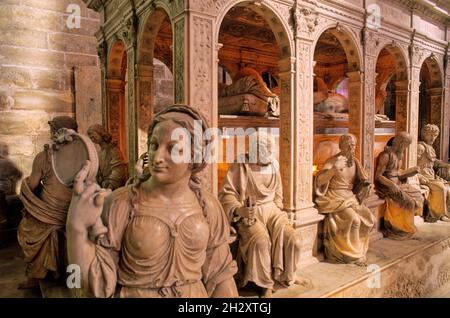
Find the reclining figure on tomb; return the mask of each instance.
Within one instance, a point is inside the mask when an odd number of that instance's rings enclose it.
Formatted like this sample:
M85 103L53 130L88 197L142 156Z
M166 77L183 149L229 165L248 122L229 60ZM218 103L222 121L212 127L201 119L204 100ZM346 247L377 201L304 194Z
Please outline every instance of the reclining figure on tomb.
M357 158L355 158L356 137L351 134L347 134L340 137L339 144L340 152L326 161L323 167L318 173L315 179L315 199L319 212L326 215L324 222L324 242L326 259L339 263L351 263L361 266L366 266L366 255L369 243L369 235L375 224L375 219L370 209L364 205L364 200L369 196L372 186L365 172Z
M275 94L267 87L260 74L254 70L246 68L245 72L241 72L237 77L238 78L232 85L223 85L219 86L219 115L239 115L254 116L279 117L280 102L279 97Z
M450 164L437 159L435 150L432 146L439 134L439 129L437 125L428 124L423 127L421 132L422 140L419 142L417 150L418 157L417 162L420 169L418 175L421 186L425 191L425 196L428 207L428 215L426 216L426 220L432 222L439 220L450 222L450 185L447 180L440 177L436 174L434 169L437 168L450 169Z
M407 132L401 132L389 140L384 151L378 155L375 176L375 185L378 195L385 200L385 204L383 230L383 234L389 238L398 240L409 239L417 230L414 221L414 215L422 215L423 202L423 198L420 187L417 185L407 183L409 177L415 176L418 172L420 168L416 167L405 170L401 170L403 155L408 146L412 143L412 138Z

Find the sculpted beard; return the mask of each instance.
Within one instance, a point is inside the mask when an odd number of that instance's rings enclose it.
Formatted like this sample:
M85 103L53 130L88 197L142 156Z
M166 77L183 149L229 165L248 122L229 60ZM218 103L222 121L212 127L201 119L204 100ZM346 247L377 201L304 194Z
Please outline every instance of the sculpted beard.
M347 165L348 167L352 167L354 164L354 154L350 151L349 151L343 155L346 157L347 161Z

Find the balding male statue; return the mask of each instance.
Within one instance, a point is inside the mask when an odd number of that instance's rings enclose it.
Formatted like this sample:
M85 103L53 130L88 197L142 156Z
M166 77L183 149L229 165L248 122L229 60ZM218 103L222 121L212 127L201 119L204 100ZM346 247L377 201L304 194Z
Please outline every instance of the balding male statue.
M325 214L324 227L324 241L326 258L331 261L339 263L351 263L361 266L366 266L366 255L369 244L369 235L375 223L375 219L369 208L364 205L363 201L369 195L371 184L365 172L357 158L355 158L356 137L351 134L346 134L340 137L339 144L340 152L327 160L315 179L315 201L320 213Z

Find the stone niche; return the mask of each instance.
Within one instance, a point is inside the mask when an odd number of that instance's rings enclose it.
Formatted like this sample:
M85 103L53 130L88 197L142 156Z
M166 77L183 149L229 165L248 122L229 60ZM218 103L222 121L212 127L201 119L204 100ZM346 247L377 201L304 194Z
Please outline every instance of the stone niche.
M314 151L313 159L314 170L319 170L328 158L339 152L338 141L341 135L349 132L352 113L350 109L358 107L359 97L356 92L359 88L358 81L354 79L354 69L358 66L353 57L355 51L354 46L342 30L329 29L321 35L315 47L314 58L315 63L314 70ZM396 101L394 84L395 80L395 61L385 49L380 56L377 65L378 80L376 90L376 115L374 145L374 153L375 157L382 151L387 141L395 134L395 105ZM394 114L392 118L387 117L386 112Z
M274 34L264 18L250 8L243 6L235 6L227 13L220 27L219 42L222 46L218 52L219 62L218 86L219 106L219 114L218 127L222 133L223 160L218 165L218 189L220 190L229 166L231 155L235 161L239 155L237 144L239 138L245 138L245 147L242 151L248 151L248 138L243 136L249 134L254 129L265 128L270 130L274 136L277 150L279 146L278 139L280 123L277 112L269 112L269 100L273 102L276 108L281 94L278 63L280 59L280 51ZM234 145L234 153L226 155L231 150L230 145ZM278 150L275 157L279 159Z

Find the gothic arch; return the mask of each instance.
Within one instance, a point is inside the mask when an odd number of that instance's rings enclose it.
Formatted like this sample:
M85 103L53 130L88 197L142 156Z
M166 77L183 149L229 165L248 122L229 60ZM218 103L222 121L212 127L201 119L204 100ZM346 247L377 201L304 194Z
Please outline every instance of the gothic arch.
M173 54L172 50L173 40L173 24L170 16L170 12L165 3L161 1L157 1L152 8L143 14L140 20L136 53L137 69L137 126L138 152L141 154L147 151L147 129L154 112L157 92L158 87L154 87L155 80L154 63L154 59L160 60L172 73L173 67Z
M235 6L244 6L251 9L256 13L265 18L266 21L274 34L280 49L280 55L282 59L292 56L295 49L294 47L295 43L291 33L289 23L284 15L280 14L279 9L270 1L261 1L258 5L253 2L255 1L241 0L234 0L231 1L221 8L216 20L215 44L219 42L220 29L224 19L228 12Z
M152 65L153 61L156 39L158 35L160 28L165 20L168 19L171 25L173 31L173 24L167 9L161 6L157 6L155 10L151 10L147 13L141 17L140 22L138 35L137 50L137 64L143 64Z
M107 107L106 112L107 121L106 125L108 130L112 136L113 140L117 142L122 153L125 155L127 154L127 144L126 140L127 132L126 118L127 98L127 55L125 43L118 38L110 47L108 54L106 72Z
M110 47L109 54L108 52L107 75L108 79L120 79L125 80L125 74L127 63L126 64L127 57L126 48L124 42L121 40L116 40Z
M426 124L436 124L440 129L440 134L434 145L433 145L438 155L444 155L440 152L446 147L442 144L444 135L443 131L445 126L443 118L444 116L444 103L443 96L444 90L443 71L441 66L436 57L432 53L432 55L424 59L421 66L420 79L419 107L418 130L418 138L421 139L421 129Z
M287 19L289 16L289 7L275 3L271 1L260 1L256 5L254 1L240 0L232 0L221 8L216 19L214 37L214 43L220 44L221 33L227 14L237 7L243 7L255 13L264 20L266 26L273 34L273 42L278 46L278 50L274 48L274 52L273 60L277 66L277 71L278 89L277 93L280 98L280 117L279 121L269 120L263 123L258 123L255 128L260 127L266 127L279 128L280 135L279 142L279 149L286 149L286 151L279 151L280 161L289 161L282 158L290 156L292 152L287 149L294 148L295 138L281 138L281 136L292 136L292 131L296 123L291 119L291 115L294 110L294 106L295 77L293 72L293 66L292 59L295 55L295 42L293 38L292 30ZM285 171L281 171L283 182L283 187L289 192L291 180L295 177L286 165ZM238 125L234 127L242 127L246 125L255 125L242 118L230 125ZM214 64L214 72L217 74L219 62L219 50L217 50L217 63ZM219 177L222 171L226 171L226 167L219 167ZM285 206L290 208L290 205L285 202ZM219 126L223 126L222 125L219 118ZM265 121L264 117L259 121ZM237 70L231 70L232 73ZM286 194L285 199L289 197Z
M348 63L348 71L357 71L361 70L362 60L362 50L359 44L358 40L351 31L351 29L344 25L340 25L336 23L331 23L324 25L316 31L313 44L313 48L315 48L321 36L327 31L328 31L336 37L340 43L346 54Z
M340 65L347 65L344 69L339 70L340 74L336 71L331 79L344 76L348 78L348 120L341 123L337 121L327 122L325 124L337 129L347 129L356 136L358 141L357 146L357 156L360 157L362 149L363 132L361 123L363 114L364 114L362 88L362 74L363 65L361 49L358 40L350 28L344 25L333 23L327 23L317 30L314 36L313 49L313 58L317 59L318 48L321 40L326 33L331 34L336 40L329 39L329 41L339 42L340 48L345 54L346 61ZM314 145L324 138L332 138L336 141L337 135L341 133L334 132L334 133L323 132L315 134ZM314 131L321 131L320 127L323 127L322 122L314 121ZM318 71L319 65L316 60L314 74ZM318 162L316 157L313 162L319 166L323 163ZM321 70L325 69L322 62ZM325 51L327 51L327 45L325 45Z

